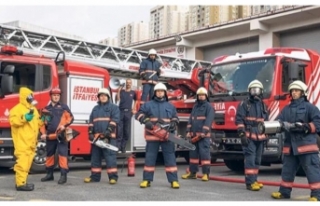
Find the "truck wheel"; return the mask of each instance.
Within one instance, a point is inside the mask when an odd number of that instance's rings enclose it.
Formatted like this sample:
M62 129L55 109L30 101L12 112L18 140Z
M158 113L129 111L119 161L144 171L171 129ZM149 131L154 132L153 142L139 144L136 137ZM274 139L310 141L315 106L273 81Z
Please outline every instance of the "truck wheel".
M46 142L41 142L39 141L36 148L36 154L32 163L32 165L30 171L32 173L38 173L45 172L45 165L47 152L46 151ZM55 163L54 167L56 167L58 162L58 155L56 152L55 157Z
M224 160L225 165L231 170L235 172L244 172L244 163L243 161L235 160Z

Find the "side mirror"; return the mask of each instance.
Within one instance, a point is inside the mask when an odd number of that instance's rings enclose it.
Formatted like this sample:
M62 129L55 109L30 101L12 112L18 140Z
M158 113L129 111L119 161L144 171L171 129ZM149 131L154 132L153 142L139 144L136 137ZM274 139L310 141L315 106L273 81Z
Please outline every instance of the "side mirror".
M4 74L6 75L2 75L1 80L1 87L2 95L6 95L14 93L13 92L13 77L12 75Z
M290 62L286 63L286 66L288 66L288 74L289 80L294 81L299 79L299 75L300 69L302 69L306 67L307 65L297 62Z
M4 68L3 73L6 74L13 74L15 70L15 66L13 65L8 65Z

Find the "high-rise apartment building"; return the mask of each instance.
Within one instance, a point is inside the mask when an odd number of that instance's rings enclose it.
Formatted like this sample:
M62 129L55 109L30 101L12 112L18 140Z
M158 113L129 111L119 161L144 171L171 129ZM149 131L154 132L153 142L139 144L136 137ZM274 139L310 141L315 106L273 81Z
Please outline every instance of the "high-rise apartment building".
M190 6L189 13L189 28L187 29L193 29L206 26L208 25L212 25L220 22L224 22L248 16L252 15L251 14L251 6L246 6L230 5L226 6L222 5L222 6L196 5L198 6Z
M118 43L118 38L116 37L108 37L104 39L99 41L100 44L102 44L110 46L117 46L115 47L119 46Z
M274 10L283 8L287 7L291 7L293 5L255 5L251 6L251 14L253 15L266 12Z
M186 18L187 12L189 8L187 6L167 5L162 5L154 7L150 11L149 35L150 38L155 38L163 36L170 34L181 32L186 30Z
M149 39L149 28L149 24L141 21L142 22L133 22L129 24L122 26L118 31L118 42L119 46L123 46L131 44L137 42Z

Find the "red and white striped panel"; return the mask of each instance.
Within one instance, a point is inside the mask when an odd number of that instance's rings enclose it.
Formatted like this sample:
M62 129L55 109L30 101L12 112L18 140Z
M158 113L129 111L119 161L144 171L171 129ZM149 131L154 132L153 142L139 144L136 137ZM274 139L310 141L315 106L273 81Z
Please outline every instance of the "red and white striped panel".
M275 120L275 119L279 114L279 110L280 112L279 107L279 101L273 101L269 106L270 113L269 116L269 121L271 121Z
M316 65L314 70L312 74L307 85L309 90L308 97L309 102L315 105L319 108L320 108L320 103L319 99L320 93L320 86L318 86L320 75L320 58L319 58Z

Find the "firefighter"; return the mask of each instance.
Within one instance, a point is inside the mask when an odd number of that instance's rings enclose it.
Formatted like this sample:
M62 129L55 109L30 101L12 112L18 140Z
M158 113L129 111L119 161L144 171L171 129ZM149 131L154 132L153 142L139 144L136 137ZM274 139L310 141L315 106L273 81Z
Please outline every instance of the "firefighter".
M120 112L119 107L111 102L110 101L111 96L109 90L106 88L101 88L98 92L98 105L95 106L92 111L89 118L89 126L88 130L89 134L89 139L91 142L96 138L106 141L115 147L117 143L116 138L116 127L120 120ZM91 176L84 179L84 183L98 182L101 180L102 162L102 156L106 159L107 172L110 184L116 184L118 180L117 161L116 156L117 152L107 149L103 149L99 147L92 143L91 154Z
M119 102L120 116L120 120L118 126L117 147L118 145L119 151L119 152L126 153L126 145L128 140L131 136L131 131L132 115L136 113L136 100L137 100L135 91L131 88L132 83L132 79L126 79L125 89L123 89L123 85L119 87L118 92L116 96L116 101ZM134 101L134 106L133 104Z
M298 80L291 83L288 88L292 99L289 105L285 106L277 118L281 122L285 137L284 138L283 154L284 154L282 171L281 175L282 179L279 190L278 192L274 192L270 195L276 199L286 199L290 198L293 184L296 173L300 165L301 165L305 172L311 191L310 197L309 201L320 201L320 160L318 155L319 151L317 144L317 134L320 130L320 112L318 108L307 101L307 85Z
M196 179L196 174L198 171L199 158L200 158L202 167L202 171L203 175L202 180L205 181L209 180L210 167L211 161L210 150L210 146L211 126L213 122L214 118L214 110L209 102L207 90L203 87L200 87L197 91L197 98L196 103L191 112L187 126L187 138L196 138L201 137L195 144L197 149L189 152L190 161L189 173L182 175L182 179Z
M154 87L157 82L160 75L161 71L160 69L161 65L156 59L157 53L155 49L150 49L148 53L148 58L147 58L141 62L139 72L140 76L142 80L143 89L141 99L141 104L142 104L151 99L153 95L154 91Z
M267 138L265 134L260 134L257 127L258 123L267 120L269 115L265 103L262 101L263 97L263 86L261 82L257 80L253 80L248 86L249 97L238 105L235 122L237 126L238 130L238 134L241 139L241 141L244 157L245 179L246 189L253 191L258 191L263 188L263 184L257 182L257 180L261 158L263 152L264 142Z
M68 161L68 142L59 138L63 131L64 133L66 128L70 126L73 122L74 118L72 113L67 105L60 102L61 94L61 90L57 87L50 90L50 97L51 103L44 108L47 112L43 112L42 119L44 123L40 130L41 134L41 140L46 141L46 149L47 153L46 162L46 169L47 173L45 177L41 178L41 182L52 181L54 180L54 174L53 176L55 161L55 156L57 150L58 152L58 158L60 170L61 175L59 181L58 179L58 184L63 184L67 182L67 173L69 172Z
M35 106L36 102L33 96L33 92L25 87L21 87L19 93L19 103L10 110L9 116L9 120L11 128L11 133L14 146L14 153L16 160L16 164L14 165L15 177L16 191L30 191L34 190L34 184L27 183L28 174L32 164L35 154L36 147L37 143L38 132L43 123L40 118L37 109L33 106Z
M178 182L176 161L175 152L175 147L174 143L165 139L161 139L147 132L145 133L146 145L145 164L143 174L143 180L140 185L141 188L145 188L150 186L150 182L152 182L154 177L155 165L159 150L159 146L161 146L162 151L164 159L166 173L168 182L171 183L171 188L177 189L180 187ZM176 108L172 104L168 102L167 91L166 86L162 83L155 84L154 93L152 100L142 105L137 113L135 117L141 124L145 124L145 128L152 130L156 122L161 124L165 123L170 124L169 132L175 132L179 121L177 114Z

